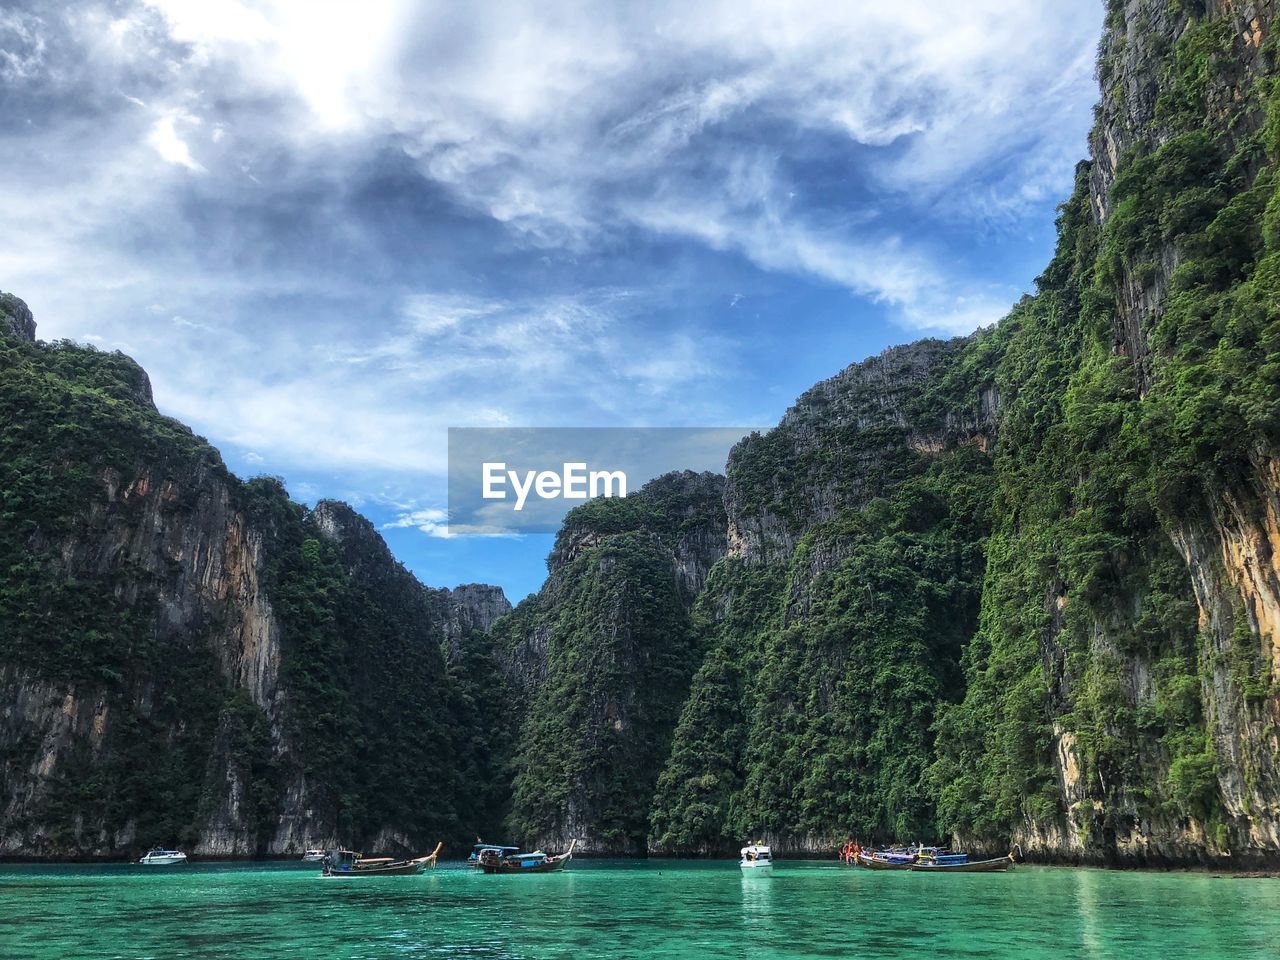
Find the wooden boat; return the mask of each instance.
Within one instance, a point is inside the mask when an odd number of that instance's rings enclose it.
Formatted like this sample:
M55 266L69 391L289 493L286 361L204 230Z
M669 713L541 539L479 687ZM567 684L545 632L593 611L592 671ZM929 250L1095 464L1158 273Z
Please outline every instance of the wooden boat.
M856 856L857 865L868 869L879 870L908 870L912 868L914 861L914 857L909 855L893 855L872 851L860 851Z
M443 844L439 842L431 855L407 860L397 860L388 857L380 858L364 858L358 853L346 850L339 850L326 854L323 863L323 877L359 877L413 875L420 874L429 866L434 867Z
M870 869L901 869L903 864L909 864L925 853L939 853L938 848L909 848L898 846L881 849L865 847L854 841L848 841L839 852L839 858L846 866L864 866Z
M500 856L518 852L519 848L515 846L492 844L485 843L482 841L474 845L473 851L469 856L467 862L468 866L475 868L479 868L481 855L486 851L494 851Z
M980 861L958 860L920 860L909 865L909 869L919 872L942 873L968 873L1006 871L1014 862L1014 853L1010 852L1008 856Z
M480 869L487 874L530 874L554 872L563 868L572 857L573 850L576 845L576 838L562 855L549 856L541 851L526 853L503 854L498 850L491 848L480 851L478 862Z

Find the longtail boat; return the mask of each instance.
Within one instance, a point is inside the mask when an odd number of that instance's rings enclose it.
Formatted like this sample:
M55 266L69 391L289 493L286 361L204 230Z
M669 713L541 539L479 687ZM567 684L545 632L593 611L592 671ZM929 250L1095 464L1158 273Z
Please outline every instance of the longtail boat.
M500 856L518 852L520 848L513 846L487 843L480 841L474 845L473 852L468 856L467 865L473 868L479 868L481 856L485 851L494 851Z
M443 843L438 843L436 848L430 855L407 860L397 860L393 858L365 858L360 854L353 851L339 849L326 854L323 863L323 876L348 878L357 877L413 875L422 873L428 866L434 867Z
M914 855L907 855L874 851L861 851L856 854L856 865L869 869L878 870L907 870L911 869L915 858Z
M966 857L962 859L922 859L910 865L909 869L919 872L937 873L986 872L1006 871L1014 862L1016 856L1011 852L1004 857L978 861L969 861Z
M550 856L541 851L507 854L492 848L479 851L478 862L480 869L487 874L529 874L554 872L563 868L571 858L576 843L576 839L571 841L568 851L558 855Z
M918 851L900 847L879 850L869 847L864 847L854 841L849 841L840 849L839 856L842 863L849 866L863 866L869 869L902 869L904 863L908 864L916 859Z

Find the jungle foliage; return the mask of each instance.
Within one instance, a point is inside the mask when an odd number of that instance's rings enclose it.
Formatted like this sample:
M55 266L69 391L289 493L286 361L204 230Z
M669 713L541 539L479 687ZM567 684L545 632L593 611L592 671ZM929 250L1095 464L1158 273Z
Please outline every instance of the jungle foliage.
M1066 814L1084 831L1124 829L1110 813L1132 803L1140 817L1196 818L1220 849L1232 841L1220 818L1218 767L1203 700L1217 653L1198 633L1197 611L1186 562L1172 548L1179 535L1211 521L1213 507L1226 494L1257 503L1249 485L1259 451L1275 450L1280 425L1280 236L1273 227L1280 146L1274 76L1243 83L1232 111L1213 110L1207 98L1238 83L1238 38L1222 17L1194 20L1168 54L1157 116L1164 129L1158 148L1137 147L1121 160L1109 198L1112 210L1099 232L1088 208L1088 167L1082 165L1075 194L1061 210L1058 253L1038 283L1038 293L1000 326L1004 349L997 376L1003 407L995 516L979 632L965 654L966 694L938 723L939 758L932 769L942 826L979 837L1005 835L1021 823ZM1153 289L1171 262L1167 304L1139 334L1147 348L1135 356L1117 350L1114 329L1124 296ZM1076 794L1100 798L1102 806L1061 811L1050 757L1063 735L1073 743L1080 767ZM1245 628L1233 644L1243 690L1273 689L1257 659L1258 639ZM1136 678L1145 672L1153 681L1146 691ZM1261 131L1245 121L1264 114Z
M214 798L204 775L216 750L247 784L254 829L265 839L291 772L318 783L344 833L365 837L391 825L422 841L508 826L519 839L565 838L581 829L615 852L721 852L760 834L822 844L851 835L870 841L964 837L997 844L1030 824L1071 823L1088 842L1146 819L1194 823L1224 853L1237 841L1224 814L1209 695L1224 687L1245 713L1277 696L1277 679L1241 611L1226 641L1203 633L1185 552L1225 503L1256 510L1260 464L1280 447L1280 98L1274 42L1247 51L1230 21L1186 0L1162 11L1179 22L1175 42L1125 25L1130 5L1111 2L1102 50L1100 124L1126 124L1124 70L1135 52L1158 73L1150 128L1128 133L1106 197L1093 195L1103 169L1081 163L1072 196L1059 208L1057 252L1028 295L992 331L892 350L877 375L830 380L808 392L777 429L748 437L732 455L728 478L673 474L622 500L595 500L569 513L550 556L548 583L485 636L445 644L443 600L418 586L353 514L335 540L270 477L240 483L205 442L153 410L144 374L127 358L68 344L37 346L0 334L0 661L12 674L67 688L117 717L90 775L56 781L44 802L60 843L78 844L77 816L116 830L129 820L156 840L183 842ZM165 510L187 516L206 478L224 485L262 539L269 592L281 626L283 702L273 717L228 685L205 635L167 636L156 624L159 574L108 563L66 576L64 545L92 541L114 512L141 508L103 492L135 484L146 467L148 483L174 482ZM773 536L786 547L719 557L696 598L682 587L681 563L728 537ZM38 744L12 743L0 759L6 783L32 764ZM297 752L285 758L271 749L271 724L282 724ZM1060 782L1057 756L1070 756L1073 782Z
M288 779L305 776L319 805L328 805L340 834L354 844L388 827L422 845L441 839L460 840L495 824L503 799L491 776L488 717L475 677L446 665L443 630L449 615L442 593L425 589L393 559L367 522L346 511L350 536L340 544L321 532L310 509L291 501L279 481L262 477L243 483L227 471L215 450L185 427L155 411L145 374L127 357L69 343L37 344L0 333L0 645L5 681L37 698L68 695L103 719L100 744L74 740L56 765L28 819L46 826L50 851L93 849L126 828L143 843L192 844L225 795L227 775L241 784L242 818L259 850L273 838ZM268 689L270 717L223 668L222 615L215 607L194 629L173 630L166 615L177 567L129 560L128 532L155 524L196 541L211 500L224 495L261 539L266 587L281 635L280 697ZM20 738L5 745L0 776L6 786L23 782L42 745ZM463 637L462 659L484 660L488 638ZM272 730L277 723L284 728L286 748Z
M583 828L602 846L620 853L645 851L651 798L661 766L670 751L672 730L702 652L691 622L688 604L673 575L672 545L687 520L705 523L709 504L714 518L720 489L706 478L679 474L653 482L631 498L593 501L570 512L553 556L560 558L542 592L521 604L498 628L498 643L526 642L533 637L544 649L546 673L529 692L511 766L514 775L512 825L518 837L538 838ZM508 646L508 656L518 660L521 652ZM581 542L571 551L567 539Z

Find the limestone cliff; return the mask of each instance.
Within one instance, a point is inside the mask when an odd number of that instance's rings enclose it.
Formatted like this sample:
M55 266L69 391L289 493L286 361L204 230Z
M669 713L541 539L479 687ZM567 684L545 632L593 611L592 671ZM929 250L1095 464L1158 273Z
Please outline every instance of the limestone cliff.
M1036 286L995 330L966 340L912 344L854 366L805 394L774 431L746 439L730 456L725 496L728 551L711 570L693 606L693 629L703 652L653 796L650 849L725 853L745 836L768 835L784 849L818 851L851 834L868 841L952 834L970 847L1001 851L1018 841L1032 857L1105 863L1252 865L1279 861L1278 683L1280 408L1280 113L1273 3L1111 0L1098 65L1102 93L1091 149L1059 218L1059 249Z
M728 853L746 836L767 837L785 851L829 851L850 830L871 841L932 830L924 774L931 751L933 710L960 686L959 656L976 625L990 470L989 448L999 407L987 358L987 334L947 341L930 340L895 348L850 367L804 394L773 431L744 439L729 455L725 501L730 550L713 571L695 607L695 621L708 649L681 716L652 810L650 848L658 852Z
M569 513L548 561L549 577L543 588L497 626L494 640L508 679L510 767L514 784L510 819L517 836L546 849L559 849L575 838L585 853L636 854L644 851L651 796L689 680L701 654L689 611L711 568L726 550L722 477L686 472L660 477L625 499L591 501Z
M324 841L372 842L381 834L420 846L446 835L467 836L466 739L449 720L445 647L487 627L509 607L496 589L471 585L455 592L428 590L392 559L376 530L344 505L322 502L312 512L289 502L280 485L267 479L244 484L226 470L215 450L154 408L146 375L127 358L66 344L38 345L30 313L21 301L4 294L6 328L0 329L0 402L5 423L0 461L0 796L0 855L114 856L153 844L181 843L195 854L284 854ZM413 803L437 805L438 815L428 820L386 806L354 774L415 757L424 767ZM364 763L342 772L343 755L325 740L339 730L364 744ZM417 706L416 732L404 733L404 719Z
M1194 165L1164 203L1165 228L1114 266L1113 353L1130 360L1138 402L1163 403L1192 348L1193 329L1184 323L1176 336L1170 327L1179 315L1211 290L1253 300L1274 313L1275 301L1252 283L1269 268L1259 212L1271 193L1274 143L1268 143L1269 98L1277 66L1272 2L1157 3L1134 0L1110 4L1099 69L1102 91L1086 195L1105 242L1128 231L1129 204L1154 202L1153 191L1132 186L1138 172L1182 162ZM1258 429L1245 429L1236 461L1162 506L1157 554L1170 542L1186 567L1176 589L1195 605L1193 649L1206 742L1201 760L1213 774L1200 803L1156 811L1144 799L1147 779L1159 784L1180 777L1178 752L1154 742L1134 745L1137 755L1119 784L1092 781L1072 724L1055 723L1052 740L1063 817L1028 817L1024 838L1053 857L1146 861L1272 862L1280 853L1280 786L1277 679L1280 600L1280 481L1274 421L1264 415ZM1118 675L1117 692L1138 712L1155 707L1161 666L1150 654L1115 651L1125 616L1095 619L1091 655L1108 660ZM1197 277L1233 218L1258 240L1241 239L1221 277ZM1127 602L1134 611L1149 608L1160 589L1147 575L1129 584ZM1170 223L1194 196L1207 203L1197 222ZM1073 599L1066 583L1051 584L1046 604L1063 608ZM1267 335L1253 329L1235 349L1265 349Z
M851 835L869 841L945 838L1000 853L1017 841L1033 859L1138 865L1275 866L1280 860L1280 84L1271 1L1109 0L1098 67L1101 95L1090 151L1059 214L1057 251L1035 286L995 328L958 340L913 343L853 365L804 394L773 430L747 438L731 453L725 475L669 474L627 499L593 501L570 513L550 555L546 585L512 612L493 587L428 591L396 564L371 526L341 504L297 506L269 479L239 483L204 442L154 411L145 375L124 357L36 342L22 302L0 297L0 399L6 419L0 470L0 769L7 805L0 818L0 853L105 853L178 838L208 852L281 851L334 836L416 844L504 820L518 838L551 849L576 836L586 853L728 853L748 836L771 838L783 851L826 852ZM407 802L364 788L407 770Z
M0 293L0 326L0 332L6 332L20 339L33 342L35 338L35 325L33 317L25 302L11 294Z
M964 359L983 335L946 341L926 340L888 349L818 384L801 396L773 431L747 438L732 450L727 469L726 503L731 551L749 564L787 558L806 529L849 508L859 508L909 474L922 457L942 451L948 444L971 443L985 449L999 403L992 384L981 380L991 372L964 368ZM943 395L958 379L967 377L978 379Z

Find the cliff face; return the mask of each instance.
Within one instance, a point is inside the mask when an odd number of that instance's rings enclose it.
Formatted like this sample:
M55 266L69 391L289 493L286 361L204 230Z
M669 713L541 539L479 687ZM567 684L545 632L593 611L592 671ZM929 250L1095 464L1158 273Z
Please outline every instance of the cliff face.
M933 712L959 687L959 653L976 625L990 473L989 446L999 403L987 368L988 336L970 338L909 344L856 364L802 396L773 431L746 439L730 453L725 499L730 551L715 569L695 607L695 621L709 651L693 681L651 811L650 849L659 852L727 853L744 837L767 837L786 850L829 851L850 830L867 839L914 835L932 828L923 777L931 753Z
M1274 186L1277 159L1271 3L1181 3L1111 2L1099 63L1102 97L1091 142L1094 154L1060 220L1060 250L1024 315L1001 326L1008 345L999 372L1024 371L1001 395L1038 418L1033 429L1018 415L1001 421L997 472L1010 478L998 495L981 629L973 642L965 703L946 716L938 765L942 816L967 839L992 842L1004 832L1038 855L1062 859L1138 863L1273 863L1280 852L1277 837L1275 618L1277 574L1275 531L1277 420Z
M686 472L658 478L627 499L593 501L570 512L548 561L550 575L543 589L498 625L495 641L510 684L509 760L514 782L510 822L518 836L545 849L559 849L575 838L586 853L634 854L645 851L650 801L659 769L668 752L676 716L701 652L689 610L708 572L726 550L722 477Z
M0 293L0 333L7 333L19 339L31 342L35 341L35 325L33 317L25 302L11 294Z
M693 606L693 630L703 651L651 801L649 848L658 851L725 852L762 833L789 850L825 850L851 834L868 841L954 834L964 845L1002 851L1016 841L1033 857L1129 864L1273 864L1280 856L1277 757L1278 496L1280 421L1280 199L1276 199L1280 138L1272 3L1110 2L1099 64L1103 100L1074 195L1061 207L1059 250L1036 287L994 331L964 341L915 343L854 366L805 394L774 431L746 439L730 456L725 494L728 551L711 570Z
M785 560L806 530L846 509L858 509L910 474L923 458L941 451L950 444L971 443L985 450L999 401L990 383L974 382L959 386L959 378L982 379L984 371L962 369L965 355L981 337L945 341L927 340L889 349L818 384L801 396L773 431L748 438L733 449L728 465L727 505L731 551L749 564Z
M1196 511L1170 518L1168 535L1190 571L1202 637L1201 658L1207 665L1202 683L1225 823L1230 824L1229 850L1271 855L1280 849L1280 739L1275 722L1280 716L1280 477L1274 404L1262 414L1263 430L1250 430L1236 470L1224 483L1208 486ZM1262 225L1266 252L1236 281L1242 298L1257 298L1273 320L1269 331L1260 329L1259 345L1272 351L1266 361L1275 364L1275 284L1267 282L1275 266L1273 169L1265 163L1276 158L1276 103L1263 100L1277 70L1274 2L1217 5L1231 43L1220 51L1220 70L1204 89L1206 113L1221 122L1221 151L1249 157L1236 197L1267 201ZM1188 254L1173 243L1161 251L1150 297L1126 295L1120 315L1129 319L1118 338L1126 350L1155 352L1162 310L1159 293L1176 287L1177 269L1187 261ZM1276 380L1273 366L1263 382L1275 399ZM1142 288L1141 279L1134 277L1126 289ZM1260 139L1269 156L1252 149Z
M586 853L732 852L746 836L771 838L783 851L826 852L851 835L867 841L953 836L966 847L1002 852L1017 841L1032 858L1126 864L1274 865L1280 858L1280 192L1280 94L1272 3L1111 0L1097 73L1103 89L1091 151L1059 216L1059 248L1035 287L995 329L967 338L898 346L813 387L772 431L745 439L730 455L726 477L672 473L627 499L590 502L565 518L543 589L512 612L494 587L428 591L396 564L370 525L339 503L300 508L270 479L239 483L204 442L154 412L145 375L124 357L37 343L26 306L0 296L0 566L0 774L7 806L0 819L0 853L107 852L176 839L213 852L282 851L325 839L416 846L504 823L522 840L553 849L576 837ZM390 779L397 795L366 786Z
M37 345L26 305L6 294L2 307L11 324L0 332L0 400L5 424L0 472L4 519L0 526L0 774L6 804L0 814L0 854L28 856L115 855L154 843L182 843L198 854L292 853L313 842L399 840L422 846L442 831L464 832L455 815L469 800L458 778L464 750L446 712L445 645L482 630L509 607L494 588L429 591L396 564L371 526L342 505L322 503L312 512L290 503L274 481L239 482L206 443L153 409L146 375L125 357L64 345ZM453 777L432 778L414 802L437 797L444 814L431 823L379 808L379 801L348 782L321 746L323 713L346 704L354 715L347 732L364 738L376 760L379 744L444 764ZM422 737L395 738L405 702L381 712L365 707L359 695L391 684L392 669L439 695L440 707L424 716ZM310 587L327 588L331 603L322 609L303 594ZM350 631L335 639L332 623Z
M1276 149L1271 88L1278 63L1272 34L1276 8L1272 2L1229 2L1210 3L1200 20L1173 6L1129 3L1120 22L1115 10L1102 59L1117 62L1124 85L1104 92L1092 142L1096 161L1088 192L1103 225L1108 225L1118 178L1126 174L1125 156L1161 155L1193 126L1210 133L1213 158L1219 161L1223 203L1204 229L1210 245L1231 225L1230 214L1243 219L1245 238L1234 238L1233 260L1224 276L1194 282L1191 275L1209 255L1197 237L1164 236L1118 272L1114 328L1116 351L1134 359L1139 395L1168 392L1178 371L1167 319L1209 288L1254 301L1275 318L1275 290L1260 283L1275 264L1262 210L1271 210ZM1277 737L1280 619L1280 529L1277 525L1280 482L1274 419L1265 411L1256 429L1248 429L1238 461L1200 485L1193 500L1163 511L1163 528L1186 566L1196 603L1201 692L1210 753L1214 757L1219 807L1200 823L1183 821L1170 831L1177 854L1249 857L1272 856L1280 849L1280 741ZM1144 75L1162 77L1162 54L1185 73L1160 92L1183 97L1182 114L1157 99L1125 95ZM1275 349L1274 335L1257 328L1244 332L1248 342L1232 346ZM1130 835L1139 855L1149 838L1139 826ZM1188 80L1185 70L1200 65L1205 75ZM1274 370L1265 386L1275 389ZM1219 834L1205 839L1205 826Z

